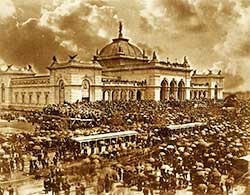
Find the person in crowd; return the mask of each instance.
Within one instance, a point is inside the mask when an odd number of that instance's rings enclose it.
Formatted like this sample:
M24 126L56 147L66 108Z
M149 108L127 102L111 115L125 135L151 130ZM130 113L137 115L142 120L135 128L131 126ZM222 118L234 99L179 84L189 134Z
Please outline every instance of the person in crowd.
M4 190L0 185L0 195L4 195Z
M7 190L9 194L10 195L14 195L14 188L10 185L9 185Z

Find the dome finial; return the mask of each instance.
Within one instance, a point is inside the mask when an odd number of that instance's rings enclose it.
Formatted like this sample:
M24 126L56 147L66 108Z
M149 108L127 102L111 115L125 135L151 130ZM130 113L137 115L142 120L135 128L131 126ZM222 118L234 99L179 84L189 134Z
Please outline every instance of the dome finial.
M123 26L121 21L119 21L119 36L117 37L122 38L123 37L122 32Z

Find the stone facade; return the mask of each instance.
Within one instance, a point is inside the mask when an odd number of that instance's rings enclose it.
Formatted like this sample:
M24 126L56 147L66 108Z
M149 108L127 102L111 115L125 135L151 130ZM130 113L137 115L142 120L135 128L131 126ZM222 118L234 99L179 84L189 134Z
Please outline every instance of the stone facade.
M36 109L41 108L47 104L59 104L66 101L71 103L84 100L89 101L98 101L103 100L107 101L122 100L141 100L145 99L158 101L174 99L180 101L192 99L200 99L204 98L213 99L223 99L223 77L220 72L216 74L210 72L207 74L196 74L196 70L191 76L192 69L185 56L182 63L172 63L168 61L160 61L154 52L151 59L147 56L144 51L129 42L129 40L123 37L121 28L120 26L118 38L113 39L111 43L107 45L101 50L96 52L91 62L84 62L80 60L75 56L71 56L67 62L58 62L55 56L52 62L48 67L49 73L46 75L36 75L31 66L26 67L22 69L16 69L10 65L6 70L0 70L0 82L1 86L0 95L0 104L2 108L29 109Z

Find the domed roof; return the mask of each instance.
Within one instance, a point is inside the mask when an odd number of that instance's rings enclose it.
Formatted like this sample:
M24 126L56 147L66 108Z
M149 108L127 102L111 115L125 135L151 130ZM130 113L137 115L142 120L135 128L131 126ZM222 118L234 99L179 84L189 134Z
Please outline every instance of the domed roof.
M128 39L120 38L116 39L113 39L113 42L107 45L101 50L99 55L103 57L109 57L117 55L121 55L133 57L137 57L142 58L143 56L143 54L141 50L136 46L128 42Z
M120 55L131 57L139 58L143 58L143 53L140 48L130 43L129 44L129 40L125 38L123 38L122 33L122 26L120 22L119 30L119 34L118 38L113 39L111 43L107 45L102 49L101 50L99 54L100 57L110 57Z

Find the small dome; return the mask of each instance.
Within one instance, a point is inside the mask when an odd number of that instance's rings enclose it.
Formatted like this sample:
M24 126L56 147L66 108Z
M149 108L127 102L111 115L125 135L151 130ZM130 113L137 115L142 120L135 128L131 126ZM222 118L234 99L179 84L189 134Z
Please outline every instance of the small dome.
M128 39L120 38L116 38L118 39L113 39L113 42L107 45L100 51L99 55L102 57L109 57L119 55L129 56L130 57L143 58L143 52L136 46L130 43L129 43Z

